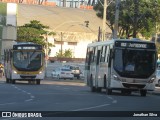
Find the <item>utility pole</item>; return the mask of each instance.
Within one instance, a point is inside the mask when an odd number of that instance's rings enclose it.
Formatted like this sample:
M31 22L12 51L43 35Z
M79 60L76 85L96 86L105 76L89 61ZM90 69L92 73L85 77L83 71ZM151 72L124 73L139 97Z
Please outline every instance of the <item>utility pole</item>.
M135 3L134 8L134 23L133 34L133 38L136 38L137 30L138 24L138 20L139 6L139 1L138 0L134 0L134 5Z
M46 63L45 66L46 68L45 73L45 77L47 77L47 72L48 62L47 64L48 60L48 32L46 35L46 55L45 59Z
M113 39L116 39L117 38L118 28L119 14L119 10L120 0L116 0L116 5L115 18L115 22L113 35Z
M103 42L106 38L106 16L107 4L106 0L104 0L104 7L103 11L104 9L103 14L103 19L102 32L102 40Z
M98 33L98 42L102 41L101 40L101 30L99 26Z
M63 37L63 33L61 31L61 58L62 56L62 50L63 52L62 45Z
M155 44L157 44L158 34L157 35L158 29L158 24L157 19L159 14L157 12L157 0L155 1L155 5L156 9L155 7L156 11L156 15L157 15L155 19Z

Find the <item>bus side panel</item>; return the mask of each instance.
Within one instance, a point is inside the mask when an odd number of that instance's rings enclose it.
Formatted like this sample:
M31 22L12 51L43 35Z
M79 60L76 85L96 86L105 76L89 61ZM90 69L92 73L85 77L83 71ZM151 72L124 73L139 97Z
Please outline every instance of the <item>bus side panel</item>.
M89 79L92 80L93 87L94 85L95 87L97 82L96 79L96 64L92 63L90 67L90 72L91 70L90 77L92 76L93 77Z
M98 74L99 78L99 85L98 83L99 87L105 88L106 87L105 82L107 82L103 80L106 79L103 77L106 77L108 71L108 67L107 63L100 63L99 72L99 76Z

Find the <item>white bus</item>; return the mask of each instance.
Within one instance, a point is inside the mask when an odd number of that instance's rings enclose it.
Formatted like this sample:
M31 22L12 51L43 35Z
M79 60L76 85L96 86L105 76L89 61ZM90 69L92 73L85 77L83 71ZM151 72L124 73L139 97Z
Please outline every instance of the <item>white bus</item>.
M156 77L156 67L157 55L155 43L138 39L114 39L116 40L111 40L99 42L92 43L87 46L87 49L85 65L85 81L88 86L90 86L92 92L96 92L95 91L99 92L103 89L106 89L107 94L112 94L113 90L120 90L122 94L131 94L132 91L140 91L141 96L146 96L147 91L149 90L154 91L155 87L154 81Z
M11 83L15 84L16 81L26 81L30 82L31 81L36 82L36 84L40 84L40 81L44 79L45 66L44 61L44 54L43 50L42 45L40 45L28 42L23 42L25 43L14 43L16 44L12 45L12 48L4 50L4 70L6 79L6 83Z

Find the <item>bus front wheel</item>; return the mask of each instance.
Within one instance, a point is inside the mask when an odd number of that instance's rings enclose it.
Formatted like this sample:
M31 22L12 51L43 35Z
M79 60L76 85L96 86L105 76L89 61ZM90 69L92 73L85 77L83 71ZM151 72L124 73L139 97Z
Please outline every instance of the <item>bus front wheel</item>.
M40 85L40 79L38 79L37 81L36 79L36 84L39 85Z
M6 79L6 83L9 83L10 81L7 77Z
M11 79L11 83L14 84L15 84L15 80Z
M107 95L111 95L112 93L112 89L108 88L106 90Z

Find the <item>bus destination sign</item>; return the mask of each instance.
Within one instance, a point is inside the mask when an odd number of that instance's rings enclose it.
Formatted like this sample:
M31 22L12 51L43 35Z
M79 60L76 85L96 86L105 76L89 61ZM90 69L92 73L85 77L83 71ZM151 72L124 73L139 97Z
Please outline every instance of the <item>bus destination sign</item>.
M121 45L121 47L125 47L136 48L147 48L147 44L134 43L126 43L122 42Z
M146 49L155 49L155 44L153 43L149 43L135 42L130 42L120 41L116 41L115 46L115 47L119 47L132 48Z
M17 47L18 51L20 49L36 49L36 47L34 46L19 46Z
M31 45L33 46L20 45L14 45L13 48L15 50L42 50L42 47L38 45L33 45L35 46Z

